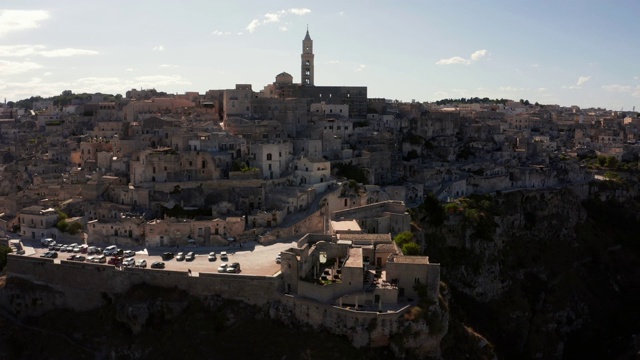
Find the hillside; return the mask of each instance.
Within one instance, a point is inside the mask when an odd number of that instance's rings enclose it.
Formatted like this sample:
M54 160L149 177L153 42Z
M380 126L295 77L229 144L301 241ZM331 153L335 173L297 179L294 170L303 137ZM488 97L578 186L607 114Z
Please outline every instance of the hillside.
M447 284L451 293L450 306L451 312L450 331L443 341L444 358L459 358L465 343L452 340L461 335L456 329L477 333L487 341L487 347L493 347L500 358L616 358L627 355L632 351L634 334L640 333L640 309L636 306L640 295L640 239L637 234L640 224L640 202L636 184L594 183L587 189L572 190L526 191L490 196L474 196L443 207L446 219L440 226L428 220L440 216L422 207L414 215L425 234L426 252L433 262L440 262L442 266L442 280ZM480 354L475 358L488 358Z
M111 304L89 312L76 312L68 310L53 311L37 318L15 319L4 310L0 313L0 358L15 359L41 358L44 354L49 359L146 359L167 358L222 359L226 358L249 359L384 359L392 357L387 349L361 350L353 348L346 338L336 336L324 331L314 331L296 323L287 326L278 321L269 319L266 310L241 303L213 297L204 302L176 289L167 289L140 285L113 299ZM12 278L7 286L16 286L27 291L32 291L33 284ZM4 277L0 284L5 287Z

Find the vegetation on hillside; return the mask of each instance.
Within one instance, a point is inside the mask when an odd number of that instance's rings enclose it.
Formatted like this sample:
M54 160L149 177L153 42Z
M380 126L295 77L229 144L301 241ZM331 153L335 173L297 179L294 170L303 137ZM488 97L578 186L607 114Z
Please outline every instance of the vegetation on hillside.
M344 177L348 179L356 181L358 183L364 184L368 184L366 173L364 169L356 165L349 163L335 163L331 166L336 169L336 176L340 177Z
M0 272L4 271L5 266L6 268L7 262L7 255L13 251L10 247L4 245L0 245Z

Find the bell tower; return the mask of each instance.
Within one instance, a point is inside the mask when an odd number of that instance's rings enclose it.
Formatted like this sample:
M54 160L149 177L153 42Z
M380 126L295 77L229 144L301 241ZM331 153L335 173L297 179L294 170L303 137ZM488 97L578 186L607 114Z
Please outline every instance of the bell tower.
M314 65L313 42L308 31L308 26L306 35L302 43L303 47L301 57L301 84L304 86L314 86Z

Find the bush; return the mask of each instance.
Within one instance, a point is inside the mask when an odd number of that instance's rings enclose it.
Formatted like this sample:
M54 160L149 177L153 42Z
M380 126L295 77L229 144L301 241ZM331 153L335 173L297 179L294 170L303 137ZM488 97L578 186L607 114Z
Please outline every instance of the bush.
M13 250L9 247L4 245L0 245L0 271L3 271L6 266L7 262L7 254L11 253L12 251Z
M395 236L393 240L397 245L402 247L403 245L408 243L413 242L414 237L412 233L409 231L404 231Z
M69 223L67 230L69 234L74 235L79 233L83 228L82 224L78 222L74 222L70 224Z
M57 222L56 227L59 231L63 232L65 232L68 230L69 224L65 221L67 220L63 219Z
M421 255L420 254L420 247L417 243L413 242L405 243L402 247L402 251L404 255L413 256Z

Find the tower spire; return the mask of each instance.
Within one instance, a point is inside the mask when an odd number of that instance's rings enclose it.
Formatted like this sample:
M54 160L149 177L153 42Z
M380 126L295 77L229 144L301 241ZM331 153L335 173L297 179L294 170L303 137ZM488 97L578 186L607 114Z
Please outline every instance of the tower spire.
M305 37L303 40L303 47L301 57L301 85L314 86L314 65L313 42L310 37L307 23L307 29Z

